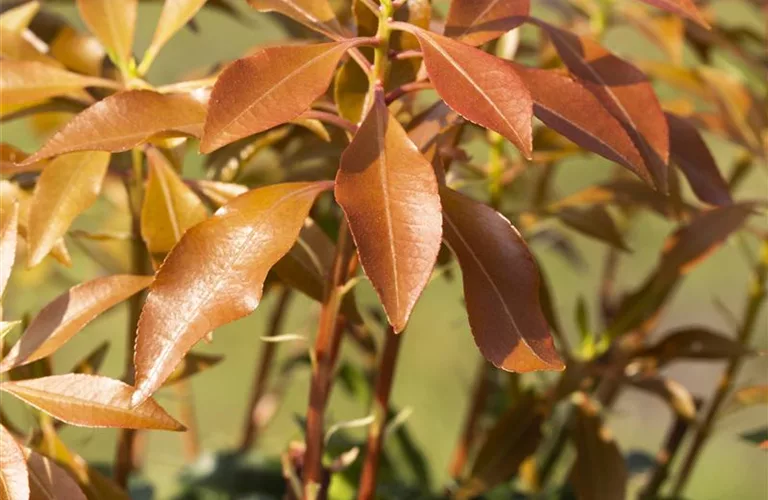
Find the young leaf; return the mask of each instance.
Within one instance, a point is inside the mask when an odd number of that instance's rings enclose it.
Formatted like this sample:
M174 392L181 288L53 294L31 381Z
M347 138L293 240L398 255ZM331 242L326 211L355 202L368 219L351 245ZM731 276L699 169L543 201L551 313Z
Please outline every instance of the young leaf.
M144 197L141 216L141 234L151 254L161 254L169 252L187 230L207 217L207 211L201 200L180 178L163 154L155 148L149 148L146 153L149 163L149 174Z
M19 208L18 202L13 201L9 203L0 205L0 298L2 298L10 276L15 259L18 226Z
M377 98L348 147L342 155L336 181L335 196L344 212L357 247L362 267L376 289L389 320L397 333L404 329L415 303L429 280L440 248L442 231L440 202L435 174L431 165L418 151L402 127L390 113L382 98Z
M211 330L247 315L257 307L261 298L263 283L269 269L291 249L314 200L320 193L332 187L330 182L278 184L256 189L241 196L224 206L211 218L191 228L170 253L159 270L143 309L138 328L135 353L136 387L133 403L139 404L164 383L187 352Z
M13 382L5 382L0 386L1 390L13 395L34 407L64 422L77 426L168 430L177 431L185 430L184 426L177 422L151 398L134 407L130 403L132 387L120 381L101 376L78 374L66 374Z
M33 319L20 339L11 349L7 356L0 363L0 374L13 368L48 356L58 349L97 316L108 309L148 286L152 280L151 276L116 275L94 279L75 286L51 302Z
M536 370L562 370L564 366L556 351L539 303L539 274L533 256L515 228L501 215L485 205L447 188L441 188L440 192L443 209L444 230L446 241L457 257L462 270L465 296L471 329L480 351L492 364L507 371L524 372Z
M535 115L548 126L580 146L628 168L642 179L650 183L652 179L643 159L627 133L616 118L603 106L599 100L578 81L567 75L551 70L544 70L525 67L511 63L531 93L534 104L533 110Z
M107 49L116 65L121 68L127 68L132 55L132 48L137 14L138 0L77 0L77 6L81 17L91 32L95 34Z
M530 93L514 69L508 62L475 48L448 38L404 24L397 24L399 28L406 29L418 37L422 50L426 69L437 92L450 107L469 120L499 133L518 147L525 156L530 158L532 147L532 102Z
M249 57L237 60L228 66L218 78L212 92L200 148L201 152L208 153L241 138L260 132L295 119L310 107L312 103L326 91L341 57L359 40L351 39L345 41L317 44L268 47Z
M444 35L453 38L470 45L477 46L497 38L523 23L529 14L530 10L530 0L453 0L450 5Z
M605 426L594 404L582 393L577 393L574 397L576 416L571 436L576 448L577 456L570 477L570 481L578 498L593 500L613 500L626 497L628 474L625 461L612 435Z
M686 119L670 113L665 113L670 135L670 152L672 161L678 165L689 182L694 192L700 200L715 205L728 205L733 203L727 182L723 178L711 153L696 128Z
M315 31L334 39L344 35L344 31L339 23L331 6L327 0L247 0L254 9L265 12L277 12L294 20Z
M708 29L709 25L695 5L692 0L640 0L648 4L667 11L683 16Z
M198 137L201 135L206 112L205 104L189 94L162 94L148 90L129 90L112 95L88 108L73 118L38 151L21 163L26 165L54 156L77 151L103 151L118 152L125 151L139 145L158 134L171 132Z
M0 498L11 500L26 500L30 498L30 492L27 466L22 449L11 434L4 426L0 425Z
M69 474L52 460L28 448L23 448L23 453L26 458L29 472L29 483L32 499L57 499L86 500L86 497Z
M206 0L165 0L152 41L144 54L140 68L140 73L144 73L162 47L188 22L190 21L206 2Z
M28 243L29 247L28 262L30 267L39 264L65 234L76 217L88 208L96 201L109 165L110 154L102 152L84 152L60 156L45 166L37 182L31 203L28 224Z

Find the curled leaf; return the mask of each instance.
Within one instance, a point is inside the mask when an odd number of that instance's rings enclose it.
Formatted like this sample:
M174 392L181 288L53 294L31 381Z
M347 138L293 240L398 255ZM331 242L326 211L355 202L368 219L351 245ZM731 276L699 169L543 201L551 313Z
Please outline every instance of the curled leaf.
M453 0L449 8L444 35L453 38L470 45L477 46L497 38L523 23L529 14L530 8L530 0Z

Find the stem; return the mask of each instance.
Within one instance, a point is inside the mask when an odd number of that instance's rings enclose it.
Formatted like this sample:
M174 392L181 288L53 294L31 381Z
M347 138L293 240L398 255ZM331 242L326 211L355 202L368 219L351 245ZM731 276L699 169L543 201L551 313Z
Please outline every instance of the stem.
M673 488L672 497L679 497L683 492L704 446L708 438L721 406L730 392L743 360L742 354L735 354L730 359L717 388L703 421L697 430L693 442L684 459L683 464ZM747 303L745 307L743 323L738 333L738 341L740 345L746 346L750 343L758 317L766 296L766 276L768 272L768 239L762 245L760 260L757 264L749 290Z
M394 89L385 95L385 102L389 104L406 94L417 91L429 89L433 89L433 84L429 81L416 81L414 82L406 83Z
M270 372L277 352L278 344L271 342L265 342L262 347L258 370L256 372L250 401L246 415L246 419L243 434L239 448L239 452L244 452L251 448L255 442L262 424L258 414L259 405L267 391ZM280 293L277 303L272 313L267 336L271 337L276 335L281 331L288 305L292 296L291 288L284 288Z
M194 404L194 394L191 389L190 380L186 379L178 382L174 387L177 396L179 400L180 414L182 420L187 430L181 434L184 447L184 458L187 463L193 463L199 457L200 449L199 434Z
M333 113L317 110L309 110L301 114L301 118L308 119L314 119L331 124L355 134L357 130L357 125L346 119Z
M367 450L360 481L360 485L358 497L359 500L373 500L375 497L377 472L383 445L384 429L388 413L390 396L403 332L396 334L391 327L387 329L381 362L375 387L375 397L373 403L373 412L375 419L369 428L367 443Z

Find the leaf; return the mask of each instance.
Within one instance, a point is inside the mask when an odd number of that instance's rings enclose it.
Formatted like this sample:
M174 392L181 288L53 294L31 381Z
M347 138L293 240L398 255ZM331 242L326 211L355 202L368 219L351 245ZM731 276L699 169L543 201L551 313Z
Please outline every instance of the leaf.
M709 25L695 5L692 0L640 0L646 3L656 7L679 15L687 18L691 20L705 28L709 29Z
M523 23L529 15L530 9L530 0L453 0L449 8L444 35L453 38L470 45L477 46L497 38Z
M149 399L136 406L132 407L130 403L132 387L120 381L101 376L80 374L66 374L13 382L5 382L0 386L1 390L13 395L34 407L68 424L87 427L100 427L167 430L181 431L186 429L169 415L154 400Z
M27 466L22 449L11 434L4 426L0 425L0 497L4 500L25 500L30 498L30 491Z
M214 181L203 179L193 181L194 185L202 194L216 206L219 207L248 191L248 187L240 184Z
M494 365L507 371L524 372L536 370L563 370L564 366L557 353L539 302L540 277L532 254L515 228L502 216L491 208L447 188L441 188L440 192L443 209L444 231L446 241L457 257L463 273L465 298L471 327L475 341L484 357Z
M346 34L339 23L331 6L327 0L248 0L249 5L257 10L265 12L277 12L290 18L313 30L326 35L333 39Z
M37 1L30 1L6 10L0 15L0 29L20 33L29 27L30 23L40 10L40 3Z
M667 402L676 414L683 419L690 422L694 420L696 416L696 406L693 397L686 388L676 381L658 376L642 376L629 378L632 386L658 396Z
M341 116L355 123L359 122L363 115L366 98L370 87L370 83L367 75L356 61L349 58L340 68L336 73L334 80L334 99L340 116Z
M0 206L0 299L2 297L10 277L15 259L19 213L19 204L14 200L9 203L3 202Z
M235 61L222 71L213 88L200 147L201 152L208 153L237 140L295 119L310 107L312 103L326 91L341 58L347 50L359 42L356 38L343 41L318 44L282 46L264 48L252 56Z
M721 174L711 153L696 128L686 119L670 113L665 113L670 135L670 152L672 161L678 165L689 182L694 192L700 200L713 205L728 205L733 203L728 184Z
M190 352L184 358L165 382L164 386L168 386L188 378L196 374L207 370L214 367L223 360L223 356L217 356L194 353Z
M80 32L69 26L63 26L49 44L50 54L67 67L77 72L93 76L100 75L106 54L105 50L96 37Z
M208 215L206 208L198 197L180 178L164 155L156 148L149 148L146 152L149 165L149 174L145 191L141 215L141 234L151 254L163 255L171 250L189 228L206 219Z
M437 92L447 105L470 121L497 132L512 142L527 158L531 158L532 140L532 102L530 94L520 77L508 62L475 48L439 35L404 24L397 24L401 29L407 29L419 39L427 72Z
M24 166L53 156L76 151L104 151L117 152L126 151L143 143L160 133L175 133L197 137L201 135L206 111L205 104L197 99L191 94L162 94L148 90L131 90L117 93L102 100L75 116L38 151L23 162Z
M440 247L442 231L440 202L435 175L431 165L420 153L379 96L375 101L349 145L342 155L336 181L335 196L345 215L355 242L363 269L375 288L390 322L396 333L404 329L415 303L428 282L435 264Z
M86 357L74 365L71 371L73 373L80 373L90 375L97 375L107 355L110 345L108 341L105 341L96 348Z
M102 152L86 152L69 154L58 157L45 166L37 182L31 203L28 224L28 263L30 267L39 264L65 234L76 217L86 210L96 201L109 165L110 154Z
M626 243L622 234L616 225L613 219L605 208L598 205L594 205L583 209L568 207L560 209L555 215L565 224L575 230L581 233L606 243L617 249L628 252L630 251Z
M8 322L4 321L0 321L0 341L17 326L23 323L19 320L13 321Z
M759 427L750 431L744 432L739 435L744 440L758 446L763 449L767 449L768 447L766 443L768 440L768 427Z
M534 104L533 111L536 116L549 127L584 148L626 167L647 182L651 183L651 174L647 169L644 161L631 139L620 123L585 86L573 78L555 71L529 68L509 63L514 65L517 72L531 93Z
M110 56L119 68L127 68L132 56L132 48L137 14L138 0L76 0L80 16L91 32L95 34L107 49Z
M623 126L632 139L637 149L644 159L647 168L653 175L657 186L666 191L667 179L666 165L669 154L669 139L666 121L660 104L647 77L636 67L614 55L592 40L561 30L539 20L532 20L536 24L546 30L564 63L586 88L594 94L603 105Z
M262 295L263 282L270 268L291 249L314 200L323 191L332 187L330 182L276 184L253 190L235 199L217 211L215 215L187 231L170 253L159 270L149 292L139 321L134 361L136 372L136 391L133 397L133 404L140 403L161 386L189 350L211 330L249 314L257 307Z
M730 401L724 410L724 412L730 412L754 406L764 406L768 405L768 385L754 385L740 388L733 393Z
M578 393L574 396L575 410L575 422L571 434L576 450L577 456L569 478L577 498L585 500L611 500L626 498L628 475L625 461L613 437L605 426L594 404L582 393Z
M432 8L430 0L405 0L404 4L395 9L393 17L395 21L405 22L423 29L428 30L432 16ZM386 79L385 90L389 91L403 85L417 80L422 63L421 58L411 57L403 59L395 59L390 62L388 75ZM413 35L404 31L395 31L391 33L389 47L391 51L402 52L409 50L418 50L420 45L417 38ZM378 24L375 13L374 20ZM370 36L376 36L374 31ZM368 9L361 5L361 9Z
M752 351L735 340L721 333L712 331L704 327L691 327L673 330L664 335L662 339L656 343L643 349L639 354L641 356L654 358L659 366L677 360L697 359L708 360L729 359L736 356L750 355Z
M115 275L96 279L77 285L58 297L41 310L28 326L24 334L0 363L0 373L5 372L15 367L49 356L68 341L98 315L148 286L152 280L151 276Z
M38 499L49 499L86 500L86 497L72 477L63 469L52 460L28 448L24 448L23 453L26 458L29 472L29 484L31 492L31 498Z
M152 61L160 50L174 35L178 31L186 25L205 4L207 0L165 0L152 40L143 57L141 67L140 73L143 73L149 68L144 66Z
M299 290L315 300L322 301L326 282L326 277L332 266L334 255L334 244L318 225L308 218L302 227L296 243L286 255L276 263L273 269L280 279L289 286Z

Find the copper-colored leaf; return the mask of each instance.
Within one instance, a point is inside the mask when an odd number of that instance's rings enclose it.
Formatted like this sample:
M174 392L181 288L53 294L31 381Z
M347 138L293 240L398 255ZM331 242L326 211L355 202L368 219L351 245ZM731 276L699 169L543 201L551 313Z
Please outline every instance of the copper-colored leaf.
M363 269L376 289L389 320L397 333L404 329L415 303L426 285L434 267L440 247L442 230L440 204L436 178L431 165L418 151L396 119L392 116L381 98L377 98L342 157L336 181L335 196L344 211L357 247Z
M726 359L736 356L748 355L752 352L734 339L730 338L723 334L709 330L705 328L693 327L675 330L667 334L658 342L641 351L641 356L654 358L657 364L662 365L676 360L697 359L709 360Z
M88 427L107 427L168 430L179 431L184 430L184 426L177 422L153 400L149 399L134 407L131 404L132 387L120 381L101 376L80 374L66 374L13 382L4 382L0 389L19 398L34 407L64 422L74 425Z
M358 42L354 39L320 44L268 47L249 57L237 60L228 66L218 78L212 92L200 148L203 153L208 153L236 140L268 129L296 118L309 108L314 101L327 90L340 59L348 49Z
M88 108L73 118L37 152L22 163L29 164L45 158L70 152L94 150L116 152L125 151L141 144L157 134L173 132L197 137L201 135L206 111L204 103L189 94L162 94L148 90L131 90L112 95Z
M577 456L570 477L577 498L584 500L613 500L626 498L628 474L624 458L609 430L605 427L596 407L583 393L577 393L574 398L576 412L571 437L575 445Z
M146 152L149 162L149 174L144 197L141 216L141 234L150 252L154 254L166 254L180 240L182 236L189 228L202 221L207 217L207 210L196 194L183 182L164 155L156 149L150 148Z
M412 26L409 30L419 38L427 71L438 94L451 108L469 120L499 133L520 149L526 157L530 157L532 146L532 102L530 93L512 66L506 61L460 42ZM410 25L399 24L404 29Z
M128 62L132 56L132 48L137 14L138 0L77 0L77 6L81 17L91 32L95 34L106 48L118 67L127 68Z
M689 182L694 192L700 200L715 205L727 205L733 202L729 190L728 184L721 174L713 157L704 141L694 126L686 119L670 113L666 113L670 136L670 152L672 161L678 165Z
M644 161L631 139L618 120L602 105L598 99L577 80L552 70L544 70L514 65L530 92L534 102L534 114L549 127L586 149L625 166L647 182L651 182L651 174L647 169Z
M13 200L6 204L5 201L0 205L0 299L3 295L10 276L15 259L19 211L18 201Z
M4 426L0 425L0 497L4 500L27 500L30 496L30 492L28 476L28 470L22 449L11 434Z
M139 323L135 353L136 383L135 404L144 400L164 383L187 352L211 330L251 313L261 300L263 283L269 269L291 249L314 200L320 193L333 185L329 182L277 184L253 190L235 199L217 211L214 216L190 229L170 253L159 270L146 301Z
M444 34L449 37L455 38L465 43L476 46L495 39L524 22L530 12L530 0L453 0L450 5Z
M448 244L456 255L462 270L465 296L470 324L476 342L482 354L494 365L508 371L525 372L536 370L562 370L564 366L557 353L539 302L539 274L533 257L524 241L509 221L489 207L447 188L441 188L445 237Z
M149 276L116 275L94 279L75 286L47 305L31 322L23 335L0 364L0 372L4 372L14 367L29 363L50 355L70 339L98 315L148 286L153 278Z
M188 353L166 381L164 385L170 385L188 378L196 374L214 367L216 365L222 361L223 357L193 353Z
M290 18L306 26L311 29L328 36L331 38L336 38L345 34L339 23L331 6L327 0L248 0L248 3L255 9L268 12L272 11L277 12Z
M142 63L141 70L146 70L145 61L151 61L165 44L172 38L174 34L182 28L186 23L190 21L206 2L206 0L165 0L162 11L155 30L152 41L144 54Z
M658 376L639 376L630 378L632 386L658 396L667 402L672 409L678 416L687 421L693 421L696 416L696 406L693 398L689 390L679 383L671 379Z
M23 166L17 164L22 162L29 156L23 151L16 147L6 143L0 143L0 175L9 176L27 172L36 172L42 170L45 164L44 162Z
M28 262L31 267L41 262L59 240L65 234L76 217L88 208L96 201L109 165L110 154L103 152L82 152L60 156L45 166L36 185L30 208L28 223L28 243L29 247Z
M583 209L568 207L559 210L556 215L563 223L581 233L604 242L618 249L625 251L630 251L622 234L616 225L613 219L604 207L598 205L594 205Z
M685 17L693 21L706 28L710 28L708 24L697 8L692 0L640 0L648 4L656 7Z
M29 471L29 483L32 499L48 499L87 500L85 496L73 478L63 469L52 460L28 448L24 448L23 451L26 458Z

